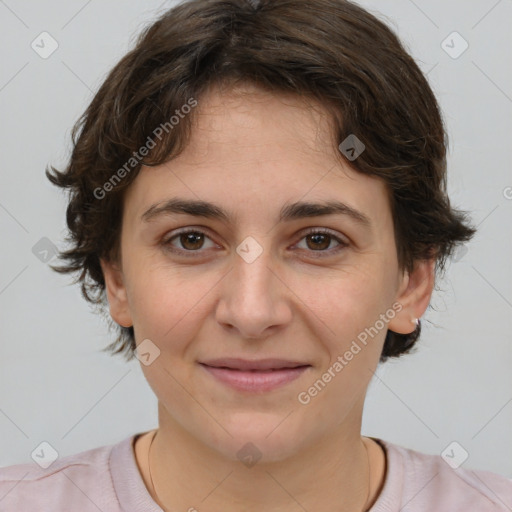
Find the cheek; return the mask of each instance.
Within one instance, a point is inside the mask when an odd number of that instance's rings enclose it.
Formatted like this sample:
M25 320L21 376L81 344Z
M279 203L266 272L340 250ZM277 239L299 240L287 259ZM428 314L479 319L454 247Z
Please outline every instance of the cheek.
M338 273L337 278L315 281L313 285L304 285L302 289L308 293L300 296L313 312L314 330L328 358L324 359L318 375L308 384L312 387L302 391L315 393L317 389L321 390L313 401L317 405L315 416L319 422L325 416L325 422L332 422L331 414L336 410L336 421L342 422L344 414L364 393L371 379L381 353L388 325L382 323L380 317L388 308L386 301L386 280L382 273L375 272ZM326 401L333 406L330 413L321 404Z
M149 338L162 345L169 339L173 339L175 343L182 339L187 339L187 331L193 332L199 328L208 293L219 279L204 272L200 277L191 275L182 269L168 267L154 266L150 268L139 268L139 272L133 274L129 295L133 321L137 327L138 337Z
M308 306L323 323L333 331L337 339L345 340L367 326L368 322L374 322L379 315L386 302L385 285L377 272L366 272L359 270L342 271L329 275L319 276L316 280L310 277L296 282L297 289L301 290L300 296L302 301ZM333 332L329 337L333 338Z

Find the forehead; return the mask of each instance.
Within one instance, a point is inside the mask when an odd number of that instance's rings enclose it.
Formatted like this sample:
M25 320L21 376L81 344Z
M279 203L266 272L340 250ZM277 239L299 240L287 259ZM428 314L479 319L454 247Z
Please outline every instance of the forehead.
M201 158L210 148L218 152L227 151L232 155L248 157L269 158L278 156L275 151L286 152L289 157L293 153L299 154L306 153L310 160L316 152L325 165L325 154L330 153L334 160L333 131L329 109L315 100L290 94L268 92L249 84L240 84L239 86L226 88L216 86L209 90L200 100L193 119L193 133L191 143L194 154Z
M282 215L283 205L296 202L341 201L376 221L388 210L388 197L383 181L356 172L340 155L334 143L331 120L328 110L320 104L291 95L277 95L247 86L233 90L212 89L199 99L193 119L190 141L182 153L165 164L152 168L143 167L126 194L125 202L131 222L137 221L151 206L175 197L215 203L232 212L240 221L246 216Z

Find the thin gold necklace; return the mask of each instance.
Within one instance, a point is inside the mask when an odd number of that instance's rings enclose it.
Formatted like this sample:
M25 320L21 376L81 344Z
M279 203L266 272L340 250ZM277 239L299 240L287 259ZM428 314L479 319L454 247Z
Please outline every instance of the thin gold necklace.
M154 484L151 472L150 461L150 453L151 447L158 431L157 429L153 435L148 451L148 468L152 489L158 501L159 506L166 512L158 495ZM365 508L370 498L371 484L371 478L370 480L371 475L369 457L368 450L365 443L363 442L365 449L367 458L368 466L368 494L362 512L367 512L370 510Z

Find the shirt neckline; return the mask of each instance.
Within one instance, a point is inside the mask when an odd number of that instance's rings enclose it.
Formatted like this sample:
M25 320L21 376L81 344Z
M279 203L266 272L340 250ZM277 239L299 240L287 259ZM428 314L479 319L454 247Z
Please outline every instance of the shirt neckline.
M147 512L164 512L154 500L146 487L136 461L134 449L134 443L137 437L142 435L151 431L136 434L125 439L121 442L113 447L110 457L109 462L114 487L122 512L129 512L136 510Z
M109 459L110 470L115 491L122 511L129 512L135 509L146 512L164 512L154 500L146 487L136 461L134 447L135 440L140 436L152 431L148 431L135 434L125 439L113 447ZM367 512L394 512L398 511L403 491L404 470L402 457L393 444L378 438L369 437L382 447L386 456L386 472L381 491L373 505Z

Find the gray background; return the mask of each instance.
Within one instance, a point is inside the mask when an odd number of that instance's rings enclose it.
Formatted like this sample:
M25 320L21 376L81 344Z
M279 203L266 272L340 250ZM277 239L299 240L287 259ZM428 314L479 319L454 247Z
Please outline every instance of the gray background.
M116 442L132 434L154 428L157 424L156 399L144 378L138 360L128 364L98 351L111 340L105 322L95 316L68 277L56 274L31 251L44 236L63 249L66 198L43 176L46 164L63 165L70 149L70 130L106 74L131 45L137 32L173 2L121 0L26 1L0 0L0 93L2 168L0 178L0 466L31 461L30 454L43 440L49 442L62 456ZM362 432L427 453L440 454L454 440L470 454L463 467L485 469L512 477L512 274L510 260L512 245L512 180L511 168L512 76L510 67L512 0L429 0L366 0L359 3L375 11L396 30L428 76L442 106L450 137L449 188L453 205L470 211L479 231L474 240L457 256L423 320L424 332L417 353L380 366L368 392ZM48 59L42 59L30 46L43 30L49 32L60 46ZM440 43L455 30L469 43L469 49L455 59L446 53ZM448 40L453 52L461 49L460 42Z

